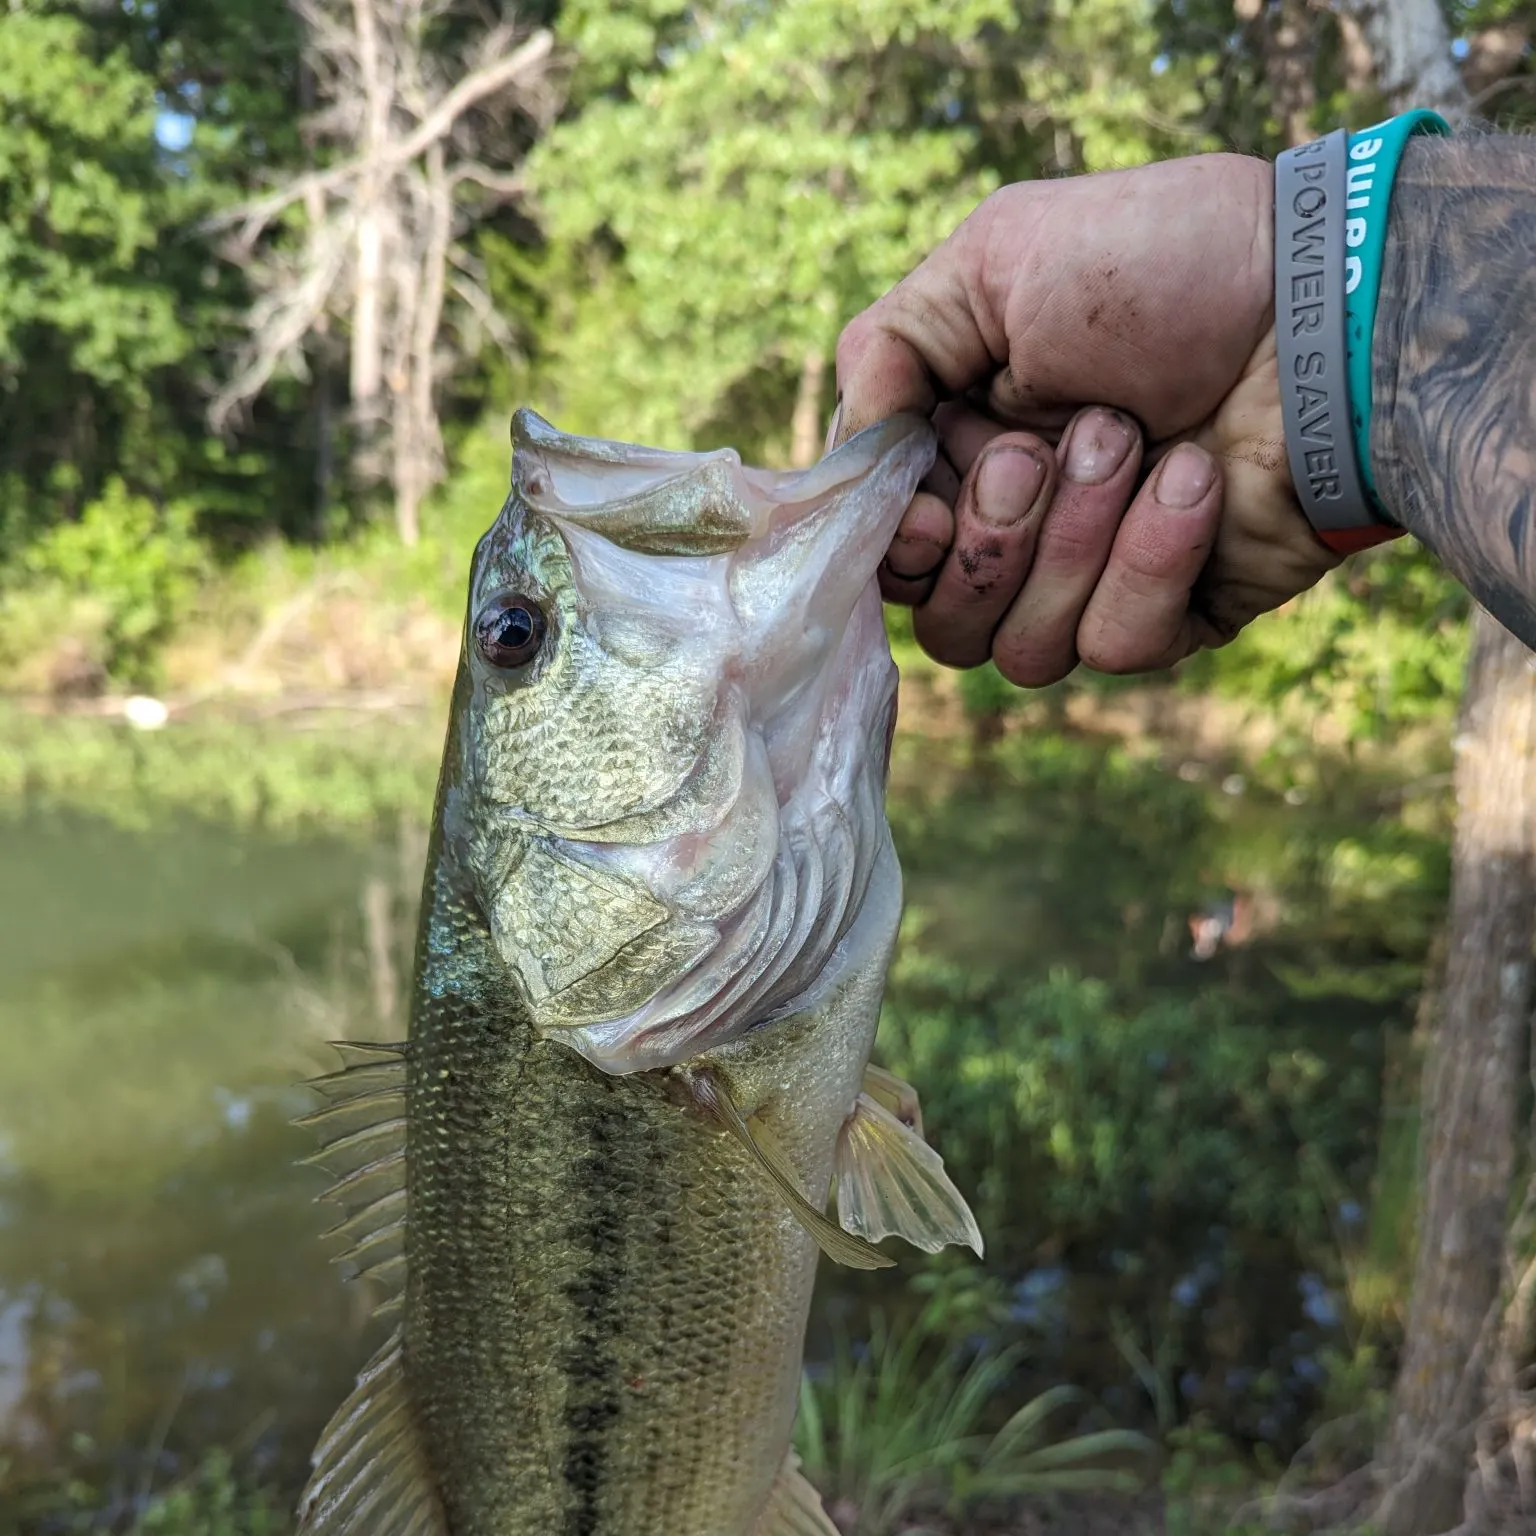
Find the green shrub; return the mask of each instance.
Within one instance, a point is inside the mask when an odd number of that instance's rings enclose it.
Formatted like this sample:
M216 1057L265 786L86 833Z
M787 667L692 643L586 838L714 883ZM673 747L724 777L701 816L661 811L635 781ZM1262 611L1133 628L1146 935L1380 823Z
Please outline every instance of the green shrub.
M1142 1481L1126 1463L1146 1456L1154 1447L1144 1437L1124 1430L1106 1429L1062 1435L1051 1427L1062 1410L1082 1402L1082 1394L1062 1385L1034 1397L989 1434L1021 1359L1017 1348L966 1354L953 1340L950 1300L940 1292L905 1330L894 1330L880 1311L873 1314L868 1344L855 1346L843 1330L838 1331L832 1363L821 1380L810 1371L803 1377L795 1442L805 1473L840 1512L857 1510L857 1536L885 1536L915 1516L941 1511L952 1519L962 1517L981 1505L1033 1494L1088 1490L1134 1491Z
M131 1536L286 1536L292 1523L281 1505L267 1491L246 1489L236 1478L228 1455L217 1451L210 1454L189 1478L152 1500L133 1527Z
M129 492L121 480L114 479L76 522L58 524L25 549L6 596L6 619L0 631L0 658L15 664L55 652L62 643L78 645L86 662L106 676L128 683L143 683L152 674L155 649L189 606L204 566L203 550L195 535L191 510L184 502L161 506Z

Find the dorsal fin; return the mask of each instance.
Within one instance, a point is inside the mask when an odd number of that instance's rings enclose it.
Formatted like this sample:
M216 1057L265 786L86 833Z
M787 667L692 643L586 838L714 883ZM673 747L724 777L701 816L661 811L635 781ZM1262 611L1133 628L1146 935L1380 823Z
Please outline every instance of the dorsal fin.
M838 1216L843 1228L873 1241L895 1235L930 1253L952 1244L970 1246L980 1257L984 1244L970 1207L946 1174L941 1157L915 1130L865 1091L839 1133L835 1162ZM881 1073L875 1084L883 1096L904 1106L910 1101L912 1118L921 1124L914 1090L891 1074Z
M892 1267L895 1262L861 1237L842 1230L804 1197L796 1182L793 1169L769 1131L760 1124L752 1125L742 1116L723 1081L713 1072L692 1073L689 1081L697 1102L705 1109L746 1148L783 1196L792 1214L828 1257L847 1267L866 1270Z
M312 1474L299 1502L299 1536L447 1536L447 1523L411 1413L405 1389L401 1340L395 1333L364 1368L352 1393L332 1417L314 1453Z
M405 1045L337 1044L346 1066L308 1082L328 1103L297 1122L319 1131L321 1148L307 1160L332 1172L336 1182L319 1198L340 1208L342 1218L327 1235L343 1238L346 1245L333 1260L347 1269L350 1279L366 1278L380 1290L379 1312L392 1308L403 1288L405 1272Z
M815 1489L799 1471L795 1454L792 1449L787 1455L773 1486L767 1506L750 1536L839 1536L837 1529L828 1516Z

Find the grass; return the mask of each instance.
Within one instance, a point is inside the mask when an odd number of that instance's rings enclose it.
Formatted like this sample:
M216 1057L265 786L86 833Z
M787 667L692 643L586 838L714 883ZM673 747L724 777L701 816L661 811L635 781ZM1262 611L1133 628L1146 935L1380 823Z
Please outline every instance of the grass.
M1081 1491L1135 1492L1144 1480L1125 1463L1147 1457L1155 1448L1145 1437L1126 1430L1104 1429L1063 1433L1053 1428L1063 1411L1086 1401L1076 1389L1059 1385L1029 1400L991 1434L986 1429L1012 1385L1020 1359L1018 1350L981 1351L967 1361L945 1334L938 1308L932 1304L899 1336L881 1313L874 1313L868 1345L855 1345L844 1332L838 1336L830 1369L823 1380L809 1372L803 1377L795 1442L805 1472L835 1510L854 1516L856 1536L886 1536L925 1514L961 1519L980 1508L1032 1495Z

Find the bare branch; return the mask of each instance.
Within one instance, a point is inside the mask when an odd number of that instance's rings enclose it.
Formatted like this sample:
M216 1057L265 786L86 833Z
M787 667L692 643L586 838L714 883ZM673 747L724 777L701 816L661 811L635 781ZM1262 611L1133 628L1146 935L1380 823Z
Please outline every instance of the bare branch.
M457 165L451 175L451 183L455 188L462 183L471 182L505 198L520 197L527 189L526 179L520 174L497 172L476 161L467 161Z
M452 129L459 118L481 101L542 67L552 50L552 34L541 29L511 55L462 79L409 134L387 145L374 161L360 155L327 169L300 176L269 195L221 211L208 222L213 229L239 227L239 240L248 248L271 221L289 207L314 192L332 193L365 173L391 175L442 138Z
M461 271L453 276L450 283L451 289L462 301L480 323L493 342L503 353L514 356L520 351L513 330L499 311L488 293L478 282Z
M235 410L258 395L284 361L302 361L300 347L305 336L324 315L344 267L353 230L350 221L324 228L306 253L299 282L271 286L254 307L248 321L251 337L234 375L214 397L208 412L214 431L222 431Z

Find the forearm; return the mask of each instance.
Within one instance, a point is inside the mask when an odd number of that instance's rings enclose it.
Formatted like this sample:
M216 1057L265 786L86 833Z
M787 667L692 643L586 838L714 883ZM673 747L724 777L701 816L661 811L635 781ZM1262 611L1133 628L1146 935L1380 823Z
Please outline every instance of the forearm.
M1372 462L1379 494L1393 517L1435 551L1481 603L1527 643L1536 646L1536 137L1466 134L1453 139L1415 138L1405 149L1394 188L1373 352Z

